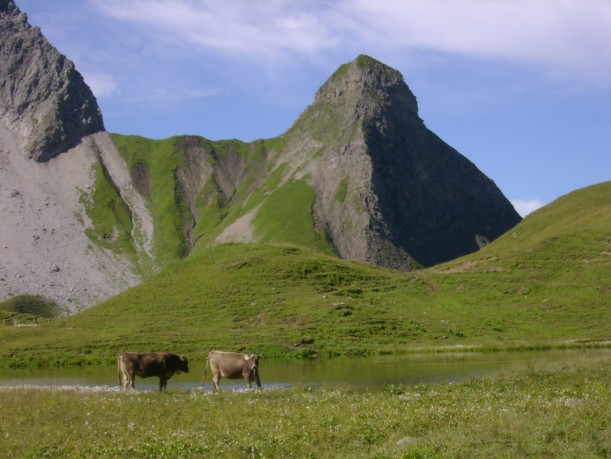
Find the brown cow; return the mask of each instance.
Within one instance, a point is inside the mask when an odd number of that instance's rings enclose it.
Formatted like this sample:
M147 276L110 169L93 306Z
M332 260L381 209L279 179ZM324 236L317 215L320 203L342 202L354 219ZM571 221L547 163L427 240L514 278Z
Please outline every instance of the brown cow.
M179 356L175 354L164 352L156 352L144 353L126 352L119 355L117 361L119 380L119 385L125 388L130 387L134 388L135 375L144 378L154 376L160 377L159 386L160 391L167 387L167 381L176 373L178 374L182 372L189 373L188 360L185 356Z
M213 380L215 388L220 390L219 382L222 377L233 379L245 378L244 379L248 388L252 389L252 381L254 380L259 388L261 388L258 369L258 364L260 357L258 354L246 354L230 352L213 351L209 353L202 381L204 385L208 366L210 366L213 376Z

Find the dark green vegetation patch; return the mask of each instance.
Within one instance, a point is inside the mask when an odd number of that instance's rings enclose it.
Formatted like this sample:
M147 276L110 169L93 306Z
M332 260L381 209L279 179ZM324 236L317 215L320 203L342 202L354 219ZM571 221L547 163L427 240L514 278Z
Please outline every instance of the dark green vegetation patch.
M55 318L61 315L62 311L61 307L54 302L39 295L18 295L0 303L0 323L27 324L37 323L41 319L46 319Z

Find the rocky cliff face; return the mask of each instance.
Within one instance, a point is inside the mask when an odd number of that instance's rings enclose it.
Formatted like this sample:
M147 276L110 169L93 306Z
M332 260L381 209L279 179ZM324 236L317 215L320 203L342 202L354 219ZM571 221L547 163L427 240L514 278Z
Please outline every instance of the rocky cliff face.
M102 116L94 96L73 63L51 46L38 28L29 26L25 13L20 12L12 0L0 0L0 95L0 121L17 132L20 147L27 156L39 162L43 162L77 145L84 136L104 130Z
M307 169L316 191L315 213L340 256L393 268L408 269L417 265L430 266L477 250L483 243L494 239L520 221L520 217L495 185L469 161L428 130L419 116L416 99L405 83L400 73L367 56L359 56L356 60L339 68L317 93L314 102L287 133L289 153L311 164Z
M152 236L151 218L141 195L134 190L126 164L104 130L101 114L94 96L70 61L49 44L38 28L29 26L25 15L9 0L0 0L0 301L12 296L25 293L42 295L59 303L69 312L93 305L141 281L134 262L136 255L117 252L93 243L88 235L92 229L90 197L102 181L97 177L102 176L128 207L134 230L141 244L134 251L147 254ZM116 232L108 230L108 242L112 242Z

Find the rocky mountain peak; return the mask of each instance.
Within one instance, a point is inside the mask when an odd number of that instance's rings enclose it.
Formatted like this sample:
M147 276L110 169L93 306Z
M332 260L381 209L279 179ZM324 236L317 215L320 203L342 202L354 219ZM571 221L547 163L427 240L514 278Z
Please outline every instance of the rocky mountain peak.
M287 133L291 150L297 152L312 165L306 169L311 175L317 198L314 214L320 227L324 227L328 238L340 256L393 268L410 269L416 265L430 266L478 250L482 241L494 239L520 221L520 217L493 182L472 163L428 129L418 115L418 103L399 72L370 57L361 55L351 62L343 65L326 81L316 94L314 102Z
M352 106L354 111L352 115L356 118L367 119L377 116L383 108L393 104L401 104L401 109L415 115L418 111L417 100L405 82L400 72L366 55L360 55L353 61L343 65L324 83L315 96L315 103L328 102L338 106Z
M0 123L18 134L21 148L27 156L39 162L44 162L77 145L84 136L104 130L103 119L95 97L72 62L56 50L45 38L38 27L31 27L26 17L12 0L0 0L0 95Z

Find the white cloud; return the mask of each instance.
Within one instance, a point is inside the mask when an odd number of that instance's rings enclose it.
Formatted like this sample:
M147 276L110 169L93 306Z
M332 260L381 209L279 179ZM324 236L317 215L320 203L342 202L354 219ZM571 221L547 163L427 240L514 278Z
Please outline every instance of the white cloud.
M611 39L611 2L604 0L516 0L509 1L499 0L386 0L382 2L371 0L356 0L349 5L354 12L355 25L363 30L370 40L378 42L383 40L392 45L407 48L416 48L479 58L507 59L546 67L550 73L584 79L598 79L611 69L611 47L607 46Z
M210 88L194 88L175 85L168 85L164 86L158 86L148 87L146 92L142 95L140 100L132 99L133 103L143 103L149 105L157 105L164 106L168 104L179 104L187 100L198 99L217 96L226 94L226 90Z
M83 76L86 82L94 94L98 98L103 98L112 96L117 89L118 83L113 75L105 73L98 73L94 72L90 73L83 72Z
M611 72L611 2L607 0L378 0L263 0L259 1L241 0L94 0L102 14L138 25L148 39L169 42L175 45L257 58L275 56L288 52L309 55L322 51L351 49L356 53L363 51L386 52L391 49L398 55L414 49L482 58L507 59L543 67L549 75L592 81L603 79L609 83Z
M512 199L511 202L517 212L523 217L544 206L545 204L541 200L537 199L526 200L520 199Z
M215 50L228 53L249 54L273 54L286 50L306 53L334 46L338 44L327 24L318 16L320 4L316 2L296 2L284 0L256 1L245 0L219 1L166 0L151 1L147 0L135 0L128 2L121 0L98 0L97 5L102 13L114 18L138 24L153 31L156 39L190 46L195 45L207 50Z

